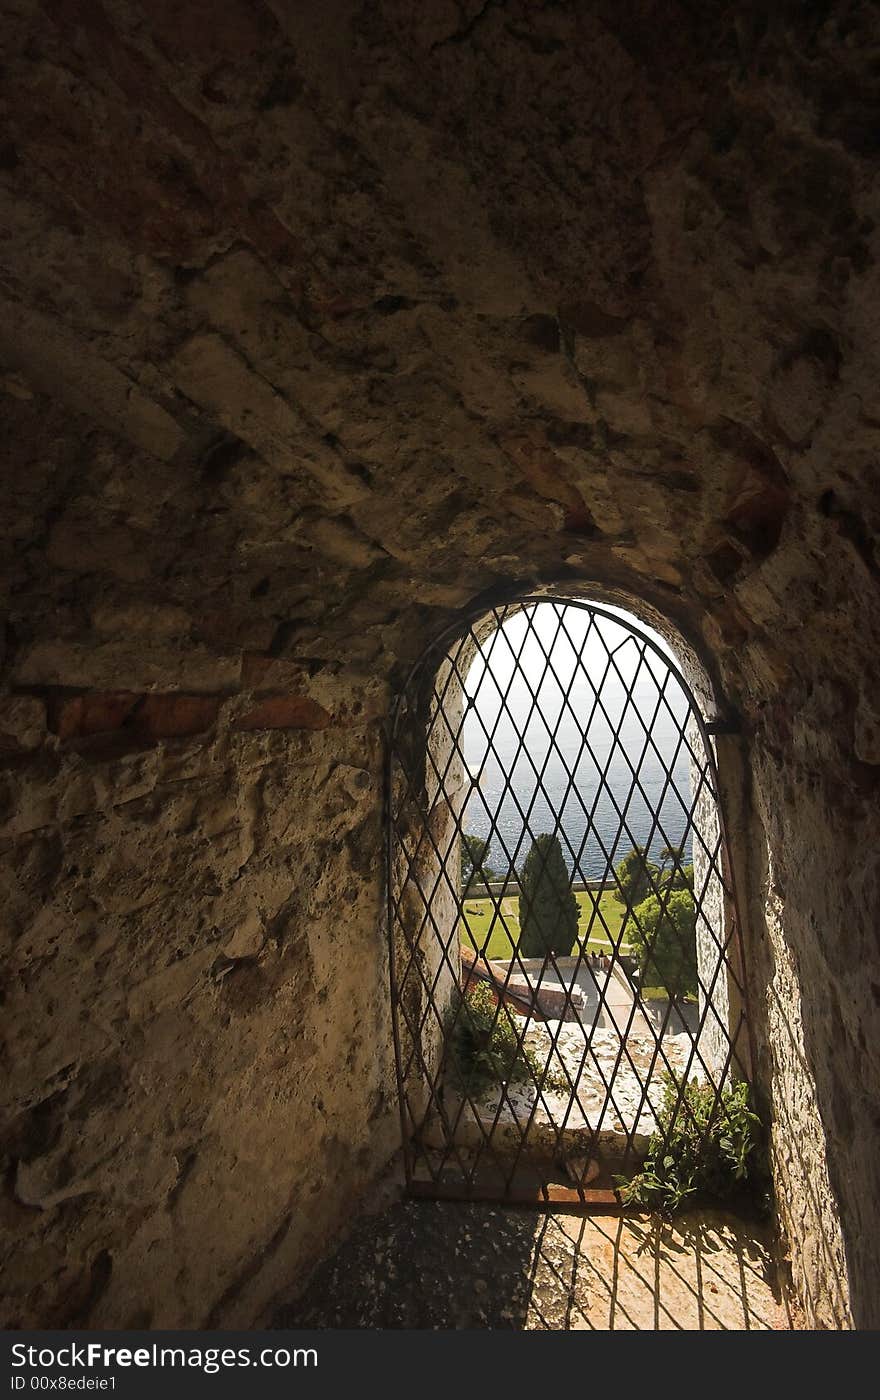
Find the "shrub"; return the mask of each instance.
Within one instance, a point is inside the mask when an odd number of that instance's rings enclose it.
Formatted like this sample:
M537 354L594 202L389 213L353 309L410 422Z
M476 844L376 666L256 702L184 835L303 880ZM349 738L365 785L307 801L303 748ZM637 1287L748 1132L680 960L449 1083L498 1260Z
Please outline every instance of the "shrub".
M760 1121L751 1108L749 1086L742 1082L723 1088L719 1097L711 1084L689 1081L678 1104L680 1085L666 1075L662 1102L656 1114L659 1129L653 1134L642 1170L631 1179L617 1178L623 1202L671 1212L679 1210L695 1195L724 1200L747 1186L765 1190L765 1168L759 1148Z
M449 1039L449 1065L455 1087L473 1097L488 1088L515 1082L534 1082L542 1089L569 1089L563 1075L550 1073L531 1048L519 1043L517 1026L509 1009L502 1004L496 1008L495 996L487 982L475 982L468 987Z

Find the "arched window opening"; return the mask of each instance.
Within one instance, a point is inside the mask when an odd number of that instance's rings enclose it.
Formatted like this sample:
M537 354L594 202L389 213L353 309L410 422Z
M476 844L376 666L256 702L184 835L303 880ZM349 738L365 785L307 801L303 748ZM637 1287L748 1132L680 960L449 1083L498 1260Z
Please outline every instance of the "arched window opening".
M693 694L665 643L618 609L558 598L525 598L472 620L465 630L439 638L416 663L397 701L389 755L388 899L395 1040L407 1182L414 1193L510 1199L607 1199L618 1174L632 1174L663 1125L689 1115L693 1085L713 1115L732 1083L749 1079L748 1033L737 919L712 740Z

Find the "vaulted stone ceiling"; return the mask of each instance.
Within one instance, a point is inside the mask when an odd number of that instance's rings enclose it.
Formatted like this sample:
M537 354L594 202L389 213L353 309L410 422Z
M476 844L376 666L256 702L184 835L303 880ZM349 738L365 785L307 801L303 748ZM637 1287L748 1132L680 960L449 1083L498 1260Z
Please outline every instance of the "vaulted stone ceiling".
M876 13L871 5L772 7L713 4L253 4L51 0L8 7L5 24L3 349L9 491L2 502L13 593L11 616L17 681L95 684L132 668L146 685L174 672L184 686L236 665L241 649L324 659L339 653L377 669L439 625L446 610L515 581L603 578L636 588L723 652L748 646L754 686L769 697L787 677L785 633L798 634L818 600L798 579L820 552L834 551L823 606L832 615L852 583L876 591L874 462L880 433L874 289ZM39 640L45 615L52 616L52 648Z

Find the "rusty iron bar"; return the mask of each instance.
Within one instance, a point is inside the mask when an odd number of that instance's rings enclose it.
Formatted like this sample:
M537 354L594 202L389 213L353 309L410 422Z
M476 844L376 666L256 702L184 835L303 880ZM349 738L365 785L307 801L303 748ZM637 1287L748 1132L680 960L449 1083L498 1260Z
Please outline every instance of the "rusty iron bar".
M583 1207L590 1212L623 1213L634 1209L624 1204L616 1190L567 1187L552 1183L530 1187L514 1184L505 1190L503 1198L505 1204L542 1207L564 1206L569 1207ZM414 1198L468 1202L498 1203L498 1188L491 1183L439 1182L414 1180L408 1185L407 1194Z

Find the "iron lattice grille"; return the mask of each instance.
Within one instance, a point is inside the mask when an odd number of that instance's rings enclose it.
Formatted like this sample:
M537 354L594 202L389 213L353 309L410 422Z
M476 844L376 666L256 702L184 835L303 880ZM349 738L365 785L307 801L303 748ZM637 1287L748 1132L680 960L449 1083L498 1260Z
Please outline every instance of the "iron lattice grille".
M730 1078L748 1078L746 999L712 743L692 694L673 662L651 637L607 609L568 600L528 598L485 614L453 640L438 638L412 670L395 708L388 764L388 901L395 1046L407 1180L422 1193L512 1196L561 1176L582 1199L596 1170L626 1169L643 1155L663 1093L674 1097L673 1115L690 1113L685 1088L695 1078L710 1086L716 1101Z

